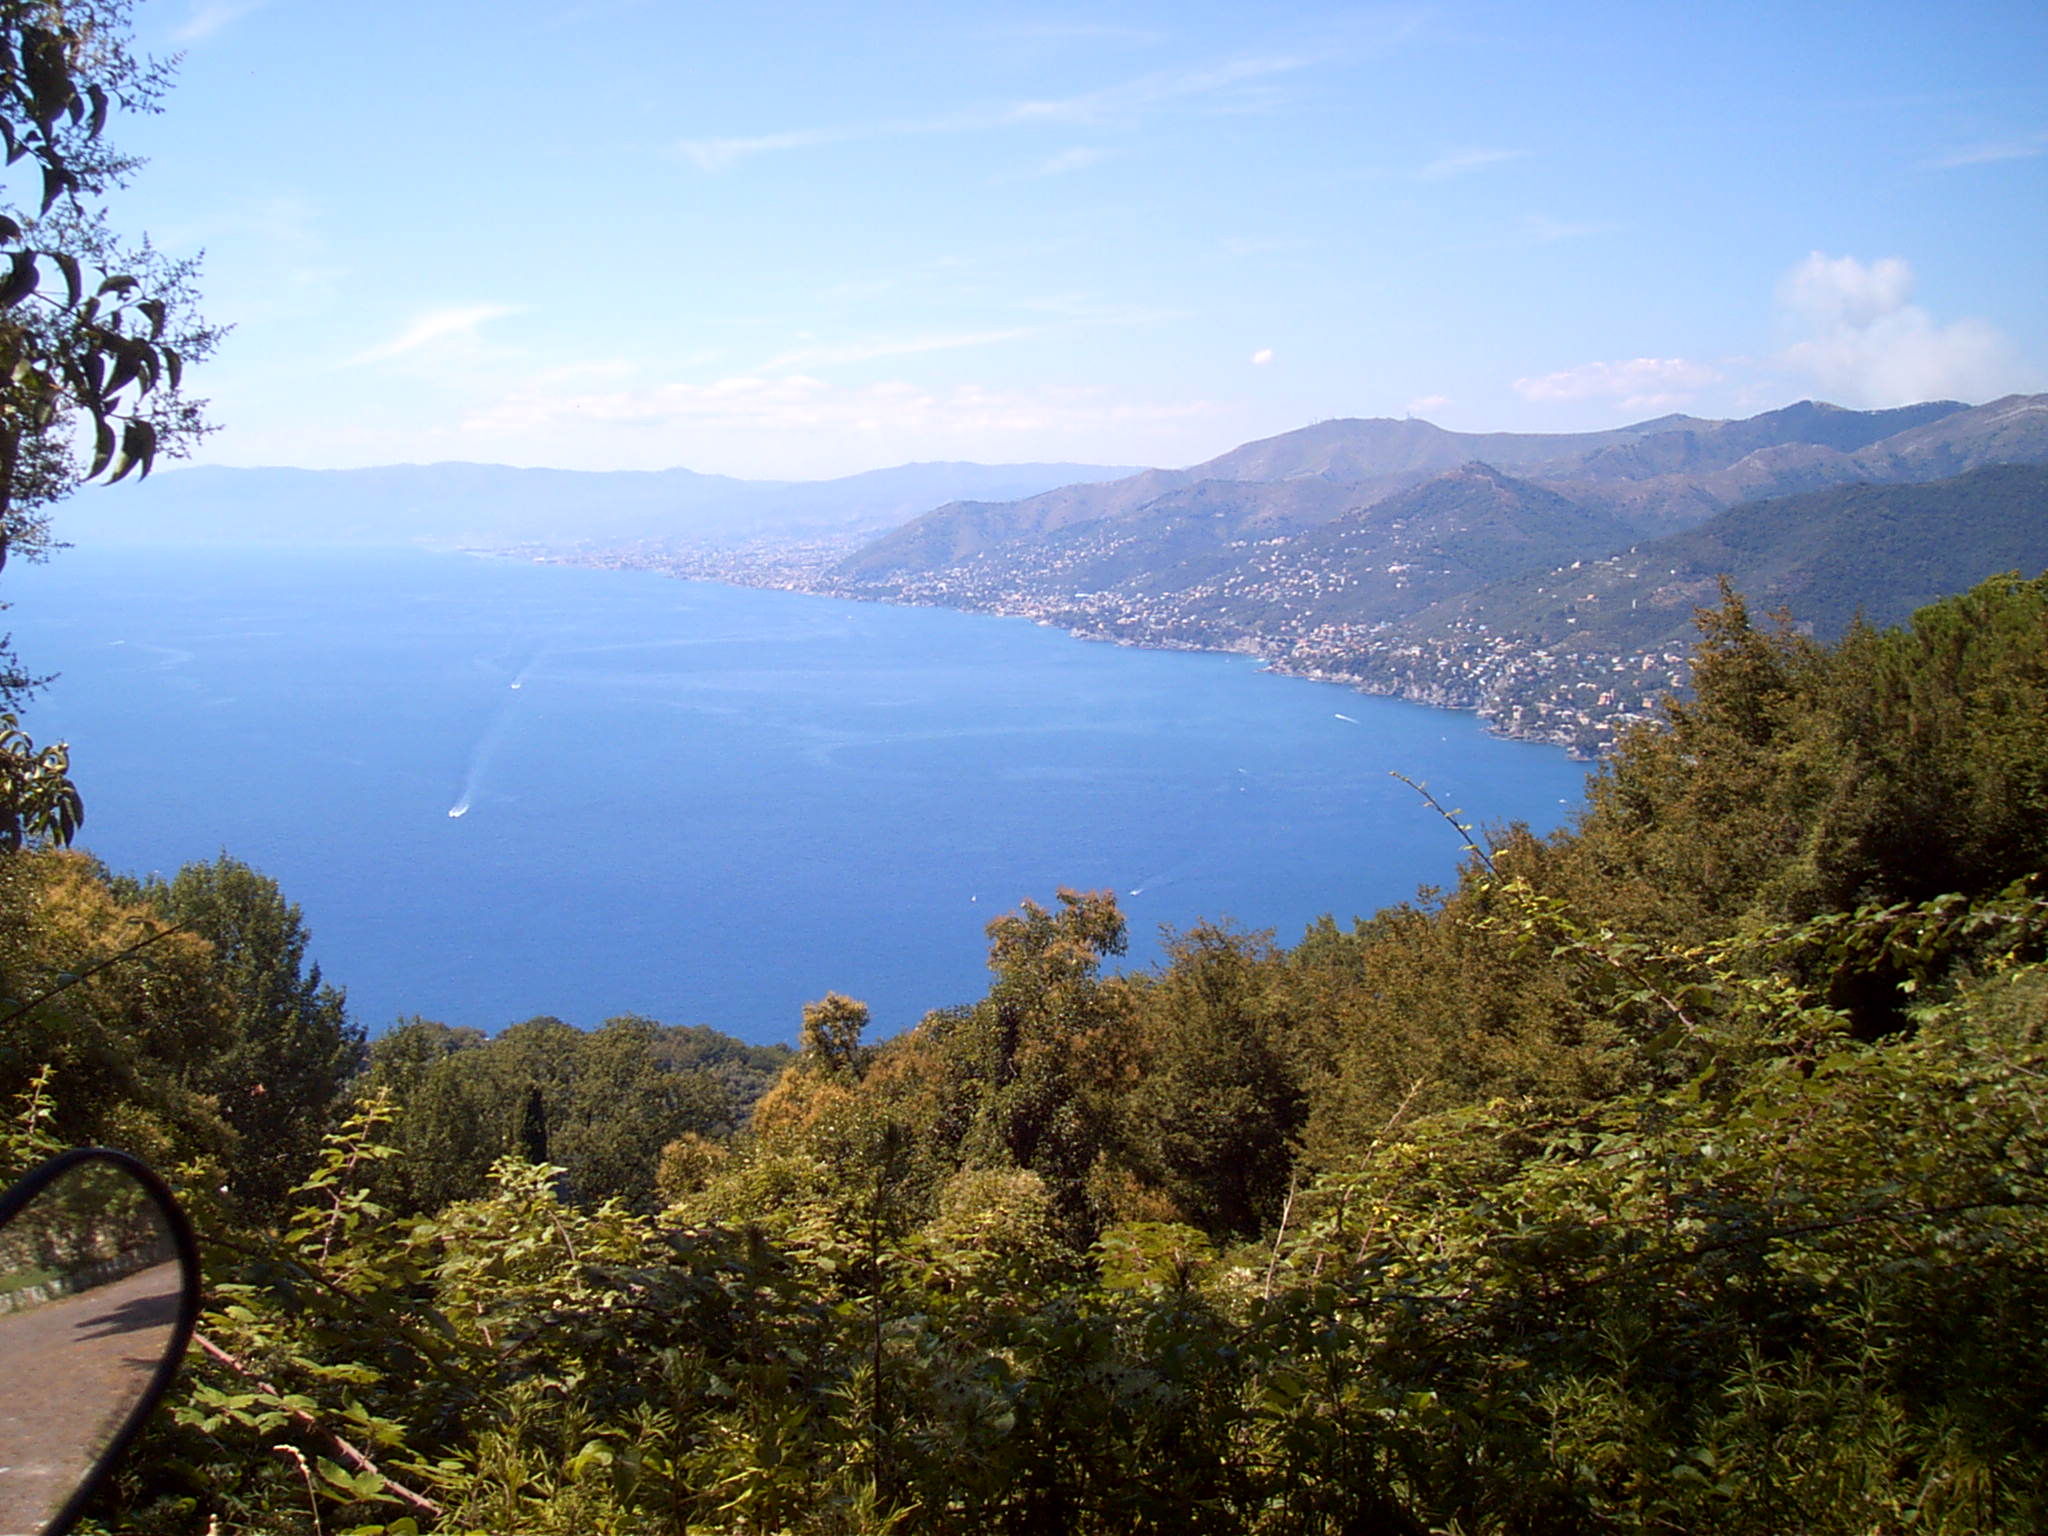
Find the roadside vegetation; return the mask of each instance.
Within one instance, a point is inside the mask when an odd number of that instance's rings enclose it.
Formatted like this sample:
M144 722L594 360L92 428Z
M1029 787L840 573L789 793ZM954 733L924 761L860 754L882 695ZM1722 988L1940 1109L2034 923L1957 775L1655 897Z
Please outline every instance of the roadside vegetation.
M1114 975L1125 924L1110 895L1065 891L992 922L987 995L870 1044L860 1003L832 995L806 1008L794 1053L626 1017L589 1032L538 1019L488 1038L416 1020L367 1044L304 955L298 915L266 879L226 859L141 886L49 846L6 855L4 1066L13 1164L49 1138L122 1140L175 1170L208 1238L210 1311L183 1387L104 1508L122 1531L706 1531L2032 1531L2048 1517L2048 1391L2035 1364L2048 1330L2048 753L2048 581L2004 578L1828 648L1726 602L1702 616L1697 695L1631 736L1595 777L1581 822L1545 840L1511 827L1475 837L1455 885L1347 926L1324 920L1291 946L1219 923L1179 932L1158 968Z

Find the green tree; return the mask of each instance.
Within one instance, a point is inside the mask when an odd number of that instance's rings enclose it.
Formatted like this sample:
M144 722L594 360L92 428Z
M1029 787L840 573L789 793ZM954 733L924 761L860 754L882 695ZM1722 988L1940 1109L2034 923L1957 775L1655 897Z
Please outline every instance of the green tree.
M156 907L116 888L94 862L79 853L44 850L0 854L0 1102L11 1101L47 1070L55 1085L54 1133L69 1144L118 1144L165 1164L226 1153L236 1144L207 1067L231 1002L206 939L166 922Z
M1908 627L1880 631L1859 624L1833 649L1817 646L1781 623L1760 629L1734 594L1702 618L1693 700L1672 705L1668 729L1639 729L1628 737L1589 788L1589 812L1576 836L1556 841L1544 883L1580 911L1646 934L1706 942L1749 928L1875 905L1987 894L2048 867L2048 762L2039 749L2048 717L2048 576L2025 582L2007 575L1917 611ZM1830 979L1835 997L1868 1033L1901 1027L1896 966L1839 967Z
M389 1103L388 1140L400 1155L377 1166L374 1184L380 1200L405 1212L431 1211L482 1192L490 1165L517 1145L504 1123L503 1090L483 1050L489 1040L480 1030L455 1028L416 1016L404 1020L369 1042L367 1070L358 1088L360 1098Z
M1043 1177L1057 1210L1076 1232L1090 1231L1101 1218L1102 1193L1090 1194L1090 1179L1115 1141L1114 1102L1128 1072L1128 993L1100 975L1104 959L1125 952L1127 930L1112 893L1060 889L1056 911L1029 900L988 924L989 966L995 978L987 997L945 1028L941 1038L950 1071L958 1158L964 1166L1027 1168Z
M570 1192L579 1200L592 1203L616 1197L641 1206L653 1203L663 1148L686 1134L702 1136L728 1129L732 1105L724 1088L705 1072L670 1072L656 1061L654 1049L661 1025L630 1014L609 1020L578 1043L574 1073L565 1093L548 1105L550 1159L567 1168Z
M1281 962L1267 935L1246 936L1215 925L1199 924L1167 940L1168 963L1159 977L1139 992L1136 1009L1140 1062L1136 1083L1123 1099L1125 1133L1135 1164L1172 1200L1182 1219L1212 1234L1253 1236L1279 1217L1307 1104L1278 981Z
M494 1037L414 1018L371 1043L361 1094L389 1096L392 1142L403 1155L378 1170L379 1192L401 1210L426 1212L483 1193L496 1161L512 1155L562 1169L564 1195L592 1205L615 1196L641 1206L654 1204L664 1148L689 1135L711 1139L729 1134L735 1121L731 1094L711 1072L666 1067L659 1050L665 1028L657 1022L627 1014L587 1033L548 1015L510 1026Z
M117 889L154 907L160 918L200 937L213 946L215 974L229 1002L195 1071L195 1086L214 1096L241 1141L242 1154L230 1180L237 1195L259 1210L273 1210L309 1168L363 1062L364 1032L347 1014L344 992L324 982L319 966L306 960L309 937L299 907L285 898L274 880L223 854L212 862L187 864L170 881L114 882Z
M670 1072L706 1072L725 1089L732 1101L733 1124L737 1128L795 1054L787 1044L752 1045L704 1025L661 1025L650 1047L657 1063Z
M804 1005L799 1048L814 1070L833 1077L856 1072L860 1061L861 1039L871 1015L866 1004L834 992L817 1002Z
M2028 582L2008 574L1916 612L1910 626L1880 631L1858 625L1832 654L1827 702L1841 764L1811 843L1818 906L1842 910L1866 902L1924 901L1947 892L1984 893L2048 868L2048 637L2048 574Z

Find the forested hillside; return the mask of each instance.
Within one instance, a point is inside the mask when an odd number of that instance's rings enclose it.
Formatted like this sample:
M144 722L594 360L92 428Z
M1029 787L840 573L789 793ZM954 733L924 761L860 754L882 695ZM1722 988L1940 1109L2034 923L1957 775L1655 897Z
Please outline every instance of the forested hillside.
M1547 647L1622 655L1660 650L1685 640L1696 605L1709 602L1724 575L1761 608L1790 607L1819 637L1838 638L1859 613L1878 625L1904 622L1914 610L1999 569L2038 570L2048 565L2048 464L1991 465L1936 482L1898 485L1856 484L1798 496L1746 502L1684 532L1641 543L1607 558L1492 583L1428 615L1421 627L1442 634L1481 622Z
M628 1017L586 1034L540 1019L488 1040L417 1021L363 1050L276 888L228 860L139 886L47 848L5 855L5 1158L17 1167L47 1138L119 1134L174 1169L208 1239L211 1308L178 1398L103 1507L124 1531L1276 1532L2032 1532L2048 1520L2048 1117L2048 580L2001 579L1831 645L1756 620L1732 593L1701 617L1695 696L1629 736L1596 776L1582 822L1546 840L1509 826L1476 835L1455 885L1346 927L1327 920L1291 944L1219 924L1188 928L1152 972L1111 974L1126 928L1111 894L1064 891L991 923L987 995L874 1043L860 1002L832 995L807 1008L788 1057Z

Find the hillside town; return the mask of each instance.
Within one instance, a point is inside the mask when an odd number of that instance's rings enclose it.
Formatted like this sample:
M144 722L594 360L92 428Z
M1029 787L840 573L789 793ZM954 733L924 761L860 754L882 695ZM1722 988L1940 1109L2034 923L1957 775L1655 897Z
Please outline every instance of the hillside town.
M652 571L680 579L1019 617L1064 629L1079 638L1146 648L1227 652L1259 656L1272 671L1443 708L1472 711L1502 736L1558 745L1584 760L1601 756L1631 725L1654 716L1663 697L1688 686L1689 653L1676 647L1629 655L1578 652L1541 644L1462 619L1444 635L1421 634L1390 623L1311 622L1289 616L1294 581L1276 570L1269 589L1233 587L1231 607L1269 615L1255 626L1218 614L1206 588L1159 593L1058 591L1055 570L1021 572L1014 563L975 559L948 570L899 576L885 584L848 581L833 569L860 541L843 536L795 542L765 541L740 546L695 548L646 542L616 548L568 548L532 545L506 551L539 561L608 569Z

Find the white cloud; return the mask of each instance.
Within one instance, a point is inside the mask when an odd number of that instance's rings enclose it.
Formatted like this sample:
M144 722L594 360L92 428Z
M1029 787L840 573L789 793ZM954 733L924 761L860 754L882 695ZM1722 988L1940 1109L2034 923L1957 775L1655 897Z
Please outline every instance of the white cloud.
M1104 158L1104 151L1090 147L1076 147L1051 156L1036 167L1033 174L1040 177L1057 175L1086 168L1097 163Z
M1301 57L1244 58L1202 70L1155 72L1111 87L1066 98L1029 101L1014 104L1003 114L1003 120L1011 123L1039 121L1090 122L1127 115L1197 97L1212 96L1237 85L1300 69L1312 61Z
M1036 327L1014 327L987 331L871 340L863 342L802 347L780 354L763 365L766 370L774 371L849 364L885 358L988 345L1019 339L1034 334Z
M1777 293L1781 307L1820 329L1866 329L1883 317L1906 308L1914 280L1909 264L1898 258L1887 258L1866 264L1852 257L1832 259L1816 251L1782 278Z
M1521 234L1529 243L1544 244L1612 232L1620 226L1604 221L1573 222L1538 213L1526 215L1521 222Z
M1950 169L2048 156L2048 130L2009 139L1984 142L1964 147L1929 161L1935 169Z
M1656 410L1679 404L1694 391L1720 381L1722 374L1707 365L1683 358L1640 358L1616 361L1598 361L1547 375L1515 379L1513 389L1526 399L1544 404L1603 399L1613 399L1624 410Z
M1409 415L1423 414L1438 410L1453 403L1450 397L1439 394L1429 394L1412 400L1406 405L1406 410Z
M1300 249L1307 243L1297 238L1241 237L1226 237L1221 242L1221 250L1226 256L1243 257L1278 253Z
M1264 366L1270 364L1275 356L1272 348L1262 348L1252 354L1250 360L1253 365Z
M1512 250L1611 233L1622 227L1612 222L1575 222L1540 213L1529 213L1497 227L1494 231L1479 239L1446 246L1450 251L1471 252Z
M1805 376L1804 388L1844 405L1880 409L1943 397L1978 401L2037 386L2035 374L2021 363L2007 337L1979 319L1941 323L1913 302L1914 274L1910 263L1894 256L1870 261L1815 252L1787 271L1778 283L1776 297L1781 331L1791 342L1771 357L1723 356L1710 363L1679 357L1596 361L1562 371L1514 380L1513 389L1525 399L1542 403L1609 401L1631 412L1668 410L1685 405L1693 395L1718 384L1720 405L1755 405L1761 399L1782 398L1786 373Z
M805 130L743 138L718 138L682 141L678 150L705 172L716 173L730 169L741 160L762 153L829 144L852 138L877 136L891 132L913 131L905 128L889 129L878 128L867 130Z
M1001 42L1043 43L1103 41L1149 45L1165 41L1165 33L1122 25L1075 22L1038 21L1010 25L994 29L989 35Z
M455 337L472 335L484 322L517 312L513 306L488 304L433 311L419 317L396 337L360 352L348 359L352 365L380 361L418 350L433 343Z
M1137 117L1193 99L1212 97L1244 104L1236 88L1309 65L1305 57L1244 58L1201 70L1152 73L1097 91L1066 98L1022 101L934 117L788 131L748 137L715 137L680 141L675 149L708 174L730 170L741 161L760 154L846 142L952 133L983 132L1013 126L1049 123L1090 124Z
M1156 324L1184 318L1186 311L1101 300L1085 293L1066 293L1018 298L1013 301L1017 308L1050 317L1053 322L1070 325L1134 326Z
M234 21L260 8L265 0L202 0L192 8L186 20L172 32L173 39L181 43L195 42L213 34Z
M1982 320L1965 319L1943 324L1911 301L1914 278L1910 264L1896 257L1869 262L1815 252L1784 275L1776 295L1783 320L1804 335L1778 355L1780 365L1813 378L1824 393L1844 403L1869 407L1895 406L1936 398L1986 399L2029 383L2008 339Z
M1427 181L1443 180L1525 157L1529 152L1525 150L1473 147L1444 153L1415 171L1415 179Z
M731 464L735 454L790 466L781 473L837 473L915 458L1060 453L1084 447L1099 456L1129 461L1132 435L1171 431L1175 424L1216 416L1221 408L1207 401L1157 402L1117 400L1091 387L1007 390L969 384L937 391L894 380L845 389L808 374L758 372L702 382L674 381L648 386L565 390L532 379L467 414L456 431L467 452L501 452L495 444L517 445L531 457L538 445L605 444L594 453L567 453L559 446L537 448L551 461L590 456L615 464L625 457L688 463L708 448ZM645 443L655 450L635 452L628 442Z

